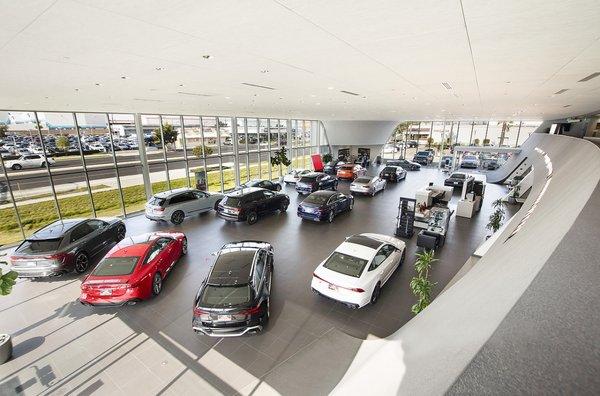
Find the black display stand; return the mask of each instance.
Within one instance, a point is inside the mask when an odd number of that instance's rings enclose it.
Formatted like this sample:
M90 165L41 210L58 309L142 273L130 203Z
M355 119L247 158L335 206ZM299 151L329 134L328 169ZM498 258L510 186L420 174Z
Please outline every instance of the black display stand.
M408 198L401 197L399 204L399 211L398 215L395 235L399 237L406 238L410 239L414 233L414 224L416 205L416 199Z

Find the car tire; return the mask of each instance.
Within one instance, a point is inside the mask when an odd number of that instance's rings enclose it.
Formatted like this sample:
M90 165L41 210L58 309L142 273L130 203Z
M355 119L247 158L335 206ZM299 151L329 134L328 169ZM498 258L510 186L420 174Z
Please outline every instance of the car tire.
M120 225L117 227L116 234L116 240L115 240L117 243L124 239L126 235L126 228L124 225Z
M333 186L332 190L333 188L333 191L337 191L338 187L338 182L336 182L338 181L334 182Z
M174 212L171 217L171 222L176 225L178 225L182 223L185 217L184 211L178 210Z
M221 199L220 199L216 201L214 205L214 210L217 211L218 209L218 207L220 203L223 200Z
M153 277L152 282L152 296L156 296L160 294L162 290L162 284L163 280L161 274L158 272L156 272Z
M286 212L289 205L289 203L284 201L284 202L281 203L280 206L279 210L283 213Z
M89 259L88 255L84 252L81 252L76 255L75 260L75 272L79 274L83 273L88 269L89 265Z
M41 163L41 168L45 168L47 164L46 163L45 161Z
M252 225L256 223L258 219L257 213L254 211L252 211L247 214L247 223L250 225Z
M182 241L182 246L181 253L180 257L183 256L187 255L188 251L188 242L187 237L184 237Z
M328 216L327 219L328 223L332 223L334 219L335 216L333 211L334 210L330 211Z
M11 166L12 170L21 170L22 168L23 167L19 164L15 164Z
M402 266L405 260L406 256L406 247L403 251L400 261L399 266Z
M379 282L378 282L375 287L372 294L370 302L374 306L377 302L379 298L381 291L381 287Z

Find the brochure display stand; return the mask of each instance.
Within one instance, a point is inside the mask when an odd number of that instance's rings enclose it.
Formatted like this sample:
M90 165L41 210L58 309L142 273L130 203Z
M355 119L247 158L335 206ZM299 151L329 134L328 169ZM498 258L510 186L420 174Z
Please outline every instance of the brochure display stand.
M416 205L416 200L411 198L407 198L401 197L399 204L399 212L398 214L395 235L399 237L406 238L410 239L414 233L414 224Z

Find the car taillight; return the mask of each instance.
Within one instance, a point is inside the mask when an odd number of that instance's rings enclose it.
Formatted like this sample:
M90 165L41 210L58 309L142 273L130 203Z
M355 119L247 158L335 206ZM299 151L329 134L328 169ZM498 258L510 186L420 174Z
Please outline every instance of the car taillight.
M258 313L261 311L261 307L259 304L258 306L252 307L248 309L239 312L239 315L253 315Z
M159 207L154 209L156 210L154 211L160 212L164 212L165 208L163 207Z
M365 290L361 288L345 288L351 291L362 293L366 291Z
M69 254L67 253L59 253L48 256L47 259L48 259L56 261L60 263L64 263L67 259L69 256Z
M317 273L313 273L313 277L314 277L322 281L326 282L328 281L326 281L322 278L319 276L315 274Z
M194 315L194 316L198 316L207 315L209 312L200 308L196 307L195 307L193 311Z

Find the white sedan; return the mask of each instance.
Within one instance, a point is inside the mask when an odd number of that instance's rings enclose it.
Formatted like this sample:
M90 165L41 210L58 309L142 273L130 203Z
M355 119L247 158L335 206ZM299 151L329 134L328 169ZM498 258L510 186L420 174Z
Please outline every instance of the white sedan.
M394 272L404 262L406 246L404 242L392 236L370 233L364 233L349 237L326 259L317 267L313 274L311 288L315 293L340 302L352 308L360 308L370 303L375 304L381 292L381 288L390 278Z
M21 156L17 159L4 162L4 166L13 170L18 170L26 168L35 168L46 167L46 165L52 165L56 162L52 157L47 157L37 154L29 154Z
M303 176L312 172L312 171L304 169L296 169L292 170L282 178L285 184L294 184L298 182L302 176Z

